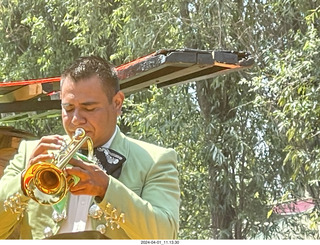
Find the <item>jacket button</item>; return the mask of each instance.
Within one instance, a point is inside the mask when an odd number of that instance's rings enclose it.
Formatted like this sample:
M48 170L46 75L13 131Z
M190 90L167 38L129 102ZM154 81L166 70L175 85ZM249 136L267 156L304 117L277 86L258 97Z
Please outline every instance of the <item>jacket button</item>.
M97 226L96 230L100 232L102 234L104 234L106 231L106 226L103 224L101 224Z
M94 204L90 207L89 212L89 216L96 219L98 218L100 219L103 214L103 212L98 205Z
M44 230L44 234L46 238L47 238L53 235L52 229L50 227L46 227Z
M65 210L61 213L62 214L58 213L55 209L52 214L52 218L56 223L61 221L62 220L66 218L66 214Z

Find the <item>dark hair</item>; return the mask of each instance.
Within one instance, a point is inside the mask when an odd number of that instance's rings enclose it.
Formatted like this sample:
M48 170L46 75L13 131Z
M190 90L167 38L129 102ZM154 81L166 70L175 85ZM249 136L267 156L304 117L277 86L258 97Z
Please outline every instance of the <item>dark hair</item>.
M95 75L99 77L102 83L103 89L111 102L113 97L120 89L119 80L116 71L112 65L102 58L97 56L85 56L79 58L64 71L61 76L61 82L60 86L62 87L64 80L68 77L72 78L73 81L76 82L83 79L90 78Z

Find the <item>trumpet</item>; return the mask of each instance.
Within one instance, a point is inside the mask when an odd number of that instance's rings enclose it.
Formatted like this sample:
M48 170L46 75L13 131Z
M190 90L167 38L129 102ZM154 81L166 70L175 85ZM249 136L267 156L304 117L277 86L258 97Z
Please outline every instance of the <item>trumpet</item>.
M26 171L23 180L23 186L26 194L41 205L52 205L61 201L71 187L75 185L78 177L74 176L66 176L63 170L65 168L72 157L78 157L89 162L92 161L93 153L93 143L91 138L87 136L85 130L81 128L77 128L72 138L70 143L64 146L54 158L52 162L39 162L29 167ZM88 151L88 155L85 156L77 152L84 143L87 143Z

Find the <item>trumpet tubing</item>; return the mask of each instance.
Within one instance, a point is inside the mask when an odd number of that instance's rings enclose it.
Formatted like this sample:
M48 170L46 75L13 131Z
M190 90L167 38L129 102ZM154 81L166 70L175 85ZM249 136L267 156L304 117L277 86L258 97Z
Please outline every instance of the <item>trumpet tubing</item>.
M27 195L37 202L43 205L52 205L59 202L66 194L70 188L75 182L73 176L66 176L63 171L63 170L73 156L78 154L77 152L84 143L87 143L88 150L88 154L87 158L90 162L93 154L93 143L90 137L86 135L84 130L82 128L78 128L75 133L71 141L67 146L62 149L52 163L46 162L40 162L33 165L28 168L25 173L23 181L24 188Z

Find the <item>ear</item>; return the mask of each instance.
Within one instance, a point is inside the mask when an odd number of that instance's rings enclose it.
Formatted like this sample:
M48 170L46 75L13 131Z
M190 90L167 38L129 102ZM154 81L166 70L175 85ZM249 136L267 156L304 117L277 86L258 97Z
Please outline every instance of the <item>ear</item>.
M118 116L120 116L122 112L122 108L123 102L125 97L123 92L122 91L118 91L116 95L113 98L113 104L114 108L117 113Z

